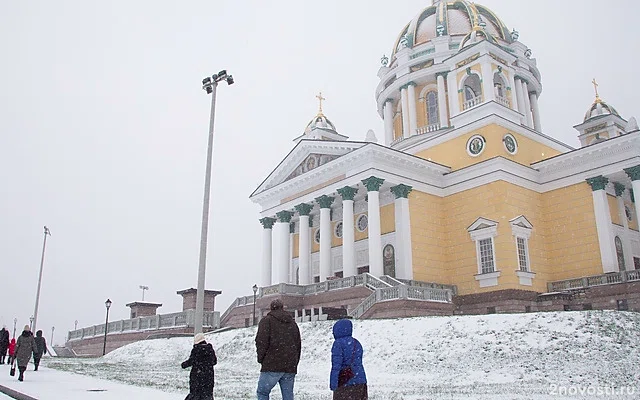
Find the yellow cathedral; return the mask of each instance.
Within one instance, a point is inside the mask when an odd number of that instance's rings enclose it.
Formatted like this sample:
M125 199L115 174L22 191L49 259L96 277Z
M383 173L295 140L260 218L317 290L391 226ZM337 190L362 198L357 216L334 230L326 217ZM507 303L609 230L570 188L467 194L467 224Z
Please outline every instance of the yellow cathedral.
M279 295L300 321L326 318L337 310L354 318L558 310L613 309L640 311L640 234L637 227L640 208L632 193L640 193L640 131L634 118L626 120L599 96L595 79L595 99L576 128L581 147L575 149L545 133L537 104L542 92L541 75L530 49L489 8L463 0L434 2L403 27L389 57L382 57L376 94L378 112L384 122L384 136L369 131L364 141L349 141L322 112L323 95L319 94L320 110L296 140L294 148L249 197L259 208L263 235L260 286L256 295L237 299L222 317L223 325L246 325L254 298L261 314L268 311L268 301Z

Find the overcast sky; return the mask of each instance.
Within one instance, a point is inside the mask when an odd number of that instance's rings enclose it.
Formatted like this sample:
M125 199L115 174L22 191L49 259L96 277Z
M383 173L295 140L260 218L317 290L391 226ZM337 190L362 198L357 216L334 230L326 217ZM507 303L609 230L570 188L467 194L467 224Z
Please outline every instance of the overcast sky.
M44 224L52 230L48 241L38 326L48 338L54 325L58 344L78 319L80 327L104 322L104 300L112 299L111 319L129 318L126 303L142 299L138 285L150 286L144 300L162 302L161 313L181 311L181 299L175 291L196 286L204 171L210 99L200 87L204 77L225 68L235 77L235 85L219 87L214 151L207 289L223 290L216 307L221 313L238 296L252 294L251 286L258 281L262 240L257 207L247 197L293 147L293 142L317 111L316 93L323 91L325 112L341 133L360 141L371 128L383 139L383 124L376 112L374 93L381 55L388 54L400 30L431 0L381 1L141 1L0 1L0 223L0 323L11 328L16 317L19 331L33 313ZM579 143L572 126L580 122L594 97L591 79L598 78L601 97L617 108L623 117L640 116L637 76L640 4L635 1L528 1L486 0L482 3L492 9L532 50L542 74L543 91L540 101L543 132L576 147Z

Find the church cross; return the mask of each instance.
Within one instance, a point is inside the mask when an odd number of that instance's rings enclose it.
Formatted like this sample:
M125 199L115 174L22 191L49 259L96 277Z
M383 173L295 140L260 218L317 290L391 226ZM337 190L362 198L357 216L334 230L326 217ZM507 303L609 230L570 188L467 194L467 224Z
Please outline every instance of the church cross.
M598 84L596 81L595 77L592 81L592 83L594 87L596 98L597 99L599 99L598 88L599 85Z
M319 100L319 113L322 113L322 101L327 99L322 96L322 92L318 92L320 93L315 97Z

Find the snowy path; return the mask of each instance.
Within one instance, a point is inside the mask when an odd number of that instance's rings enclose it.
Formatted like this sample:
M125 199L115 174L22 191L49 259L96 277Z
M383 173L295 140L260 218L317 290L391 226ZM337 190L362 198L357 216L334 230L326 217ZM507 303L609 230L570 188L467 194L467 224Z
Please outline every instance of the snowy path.
M154 389L143 388L81 375L49 369L41 367L37 372L33 372L33 367L31 364L25 374L24 382L18 382L16 377L9 376L9 367L0 368L0 385L7 387L39 400L112 400L135 399L173 400L182 400L186 394L176 393L169 393ZM10 398L0 392L0 400Z

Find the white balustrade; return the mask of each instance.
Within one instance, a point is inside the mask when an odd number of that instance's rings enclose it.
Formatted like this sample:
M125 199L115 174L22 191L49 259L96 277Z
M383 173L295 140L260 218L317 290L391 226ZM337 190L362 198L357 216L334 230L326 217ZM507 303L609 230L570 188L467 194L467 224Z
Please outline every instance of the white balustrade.
M463 104L463 110L467 110L468 109L476 106L482 103L482 98L480 95L469 100L466 100Z

